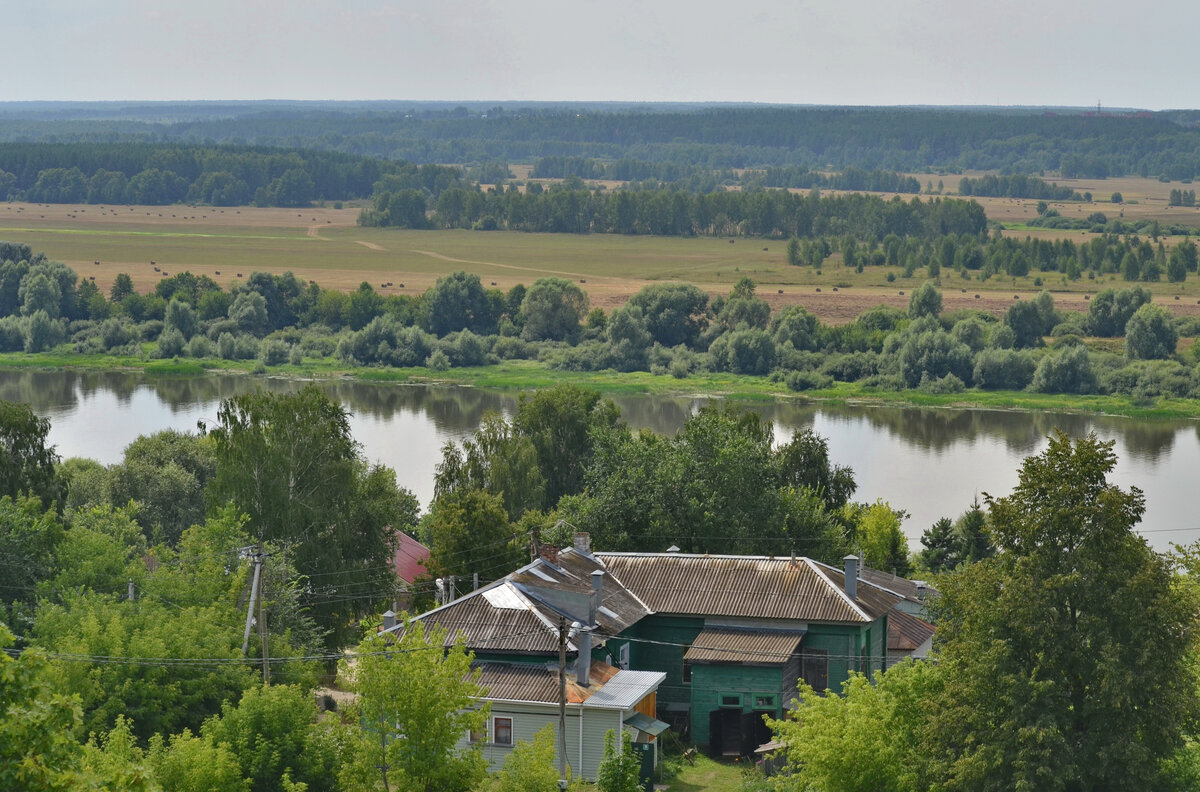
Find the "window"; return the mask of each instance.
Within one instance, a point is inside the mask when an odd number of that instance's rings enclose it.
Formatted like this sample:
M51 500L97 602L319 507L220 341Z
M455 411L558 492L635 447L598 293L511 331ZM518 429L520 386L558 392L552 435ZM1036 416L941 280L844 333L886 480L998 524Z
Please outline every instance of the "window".
M818 649L805 649L800 655L800 678L819 693L824 693L828 686L828 650Z
M755 707L758 708L775 708L775 697L772 695L759 695L754 697Z
M685 684L690 684L692 680L692 664L685 660L682 666L682 682Z
M493 717L493 740L496 745L509 746L513 745L513 721L511 717Z
M486 725L482 728L477 730L473 729L469 731L469 743L482 743L487 741L487 732Z
M720 703L722 707L741 707L741 696L738 694L721 694L720 699Z
M629 670L630 666L630 646L628 643L620 644L619 651L619 656L618 667L624 670Z

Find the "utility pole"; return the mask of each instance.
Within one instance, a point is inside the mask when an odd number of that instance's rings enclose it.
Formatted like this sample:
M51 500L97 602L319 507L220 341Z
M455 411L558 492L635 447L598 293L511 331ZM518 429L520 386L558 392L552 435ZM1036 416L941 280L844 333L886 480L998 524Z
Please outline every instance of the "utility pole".
M559 625L559 741L559 777L564 783L566 779L566 749L567 745L566 734L566 646L567 628L565 618L560 616Z
M260 539L258 549L259 555L258 570L259 586L258 609L258 626L262 650L262 672L264 685L270 685L269 649L263 601L265 592L265 585L262 579L264 563L263 547Z
M254 558L254 570L252 574L252 585L245 624L242 649L243 656L247 656L248 650L249 638L253 619L255 603L258 595L261 561L261 554L256 554Z

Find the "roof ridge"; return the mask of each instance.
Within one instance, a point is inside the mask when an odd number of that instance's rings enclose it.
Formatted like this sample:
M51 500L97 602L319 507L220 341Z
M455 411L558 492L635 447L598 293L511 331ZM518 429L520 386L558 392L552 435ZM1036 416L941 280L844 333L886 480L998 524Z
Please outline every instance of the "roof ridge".
M819 575L826 585L838 594L851 608L855 610L864 621L870 622L875 621L870 618L863 608L856 603L845 591L843 587L838 587L824 574L817 567L817 563L811 559L805 558L804 560L812 567L814 572ZM835 570L835 568L828 567Z

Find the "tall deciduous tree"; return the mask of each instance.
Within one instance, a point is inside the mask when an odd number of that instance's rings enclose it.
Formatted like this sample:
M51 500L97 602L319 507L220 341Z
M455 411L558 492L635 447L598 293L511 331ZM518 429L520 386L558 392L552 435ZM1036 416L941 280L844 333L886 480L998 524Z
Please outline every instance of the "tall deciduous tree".
M1145 501L1137 488L1125 492L1106 481L1116 462L1110 444L1091 436L1075 442L1058 433L1045 452L1024 461L1018 486L1008 498L987 499L998 554L944 581L939 633L946 688L935 702L929 749L949 790L1075 790L1148 789L1194 722L1197 714L1196 677L1190 652L1195 629L1195 605L1173 588L1170 568L1132 529L1141 519Z
M17 496L21 494L29 494L39 497L45 507L60 504L64 494L62 485L54 473L58 457L53 447L46 444L50 423L49 419L39 418L26 403L0 402L0 495Z
M471 789L486 775L486 763L477 747L460 750L456 746L466 733L482 729L489 715L486 706L477 709L477 698L483 694L478 671L471 671L472 655L457 642L447 649L445 632L436 626L426 632L421 622L409 622L396 641L392 635L372 635L362 642L353 668L348 670L358 696L356 712L358 727L351 732L353 755L343 766L343 783L350 790L404 790L414 792L459 792Z
M521 305L522 328L521 337L527 340L556 340L561 341L573 339L579 332L581 319L585 316L588 303L587 295L575 284L563 278L542 278L535 281L529 288Z
M417 506L412 494L396 486L392 472L366 465L350 432L347 412L313 386L290 395L244 395L225 401L218 412L218 425L211 432L217 460L216 474L209 488L215 504L231 502L249 518L248 531L266 540L294 543L293 558L299 574L320 575L329 583L379 592L383 600L393 582L388 564L394 544L393 531L413 525ZM321 626L329 631L330 646L340 645L349 637L350 621L374 607L370 600L357 597L313 596L306 601Z

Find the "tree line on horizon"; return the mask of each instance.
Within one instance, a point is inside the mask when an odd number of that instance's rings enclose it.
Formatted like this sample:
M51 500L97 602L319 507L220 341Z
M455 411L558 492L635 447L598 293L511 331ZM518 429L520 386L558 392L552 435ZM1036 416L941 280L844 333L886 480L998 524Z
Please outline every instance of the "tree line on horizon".
M812 169L912 172L983 170L1035 175L1057 173L1064 178L1100 178L1134 175L1180 180L1200 177L1200 134L1190 113L1170 112L1115 117L1028 109L983 110L976 108L801 108L797 107L589 108L523 107L518 106L476 111L460 108L367 109L229 108L218 118L182 118L177 121L97 119L0 118L0 140L92 142L236 143L289 148L299 147L423 163L534 162L543 157L582 157L614 162L623 159L694 166L710 170L797 166Z

